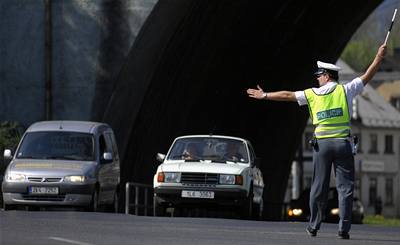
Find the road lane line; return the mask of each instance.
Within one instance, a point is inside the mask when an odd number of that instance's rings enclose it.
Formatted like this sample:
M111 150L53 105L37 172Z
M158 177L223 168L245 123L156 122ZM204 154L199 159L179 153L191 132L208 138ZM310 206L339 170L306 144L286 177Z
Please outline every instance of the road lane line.
M71 244L82 245L91 245L93 244L77 241L68 239L59 237L48 237L48 239L53 240L59 241Z

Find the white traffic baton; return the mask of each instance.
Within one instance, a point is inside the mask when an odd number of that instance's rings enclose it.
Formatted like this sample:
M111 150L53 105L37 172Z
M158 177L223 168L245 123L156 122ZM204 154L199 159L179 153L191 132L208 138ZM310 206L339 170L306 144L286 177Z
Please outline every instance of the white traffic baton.
M395 9L392 19L392 21L387 34L385 40L384 44L386 45L390 34L391 30L393 26L396 14L397 13L397 9Z

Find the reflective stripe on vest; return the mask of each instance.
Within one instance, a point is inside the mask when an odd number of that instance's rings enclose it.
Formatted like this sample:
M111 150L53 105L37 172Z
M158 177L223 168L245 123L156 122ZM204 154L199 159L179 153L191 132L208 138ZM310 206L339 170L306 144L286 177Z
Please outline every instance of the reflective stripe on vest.
M306 98L308 102L308 106L312 120L313 125L315 125L315 130L314 132L317 139L326 138L338 138L347 137L350 133L350 117L347 102L346 96L343 85L338 84L330 93L322 95L318 95L311 89L304 90Z

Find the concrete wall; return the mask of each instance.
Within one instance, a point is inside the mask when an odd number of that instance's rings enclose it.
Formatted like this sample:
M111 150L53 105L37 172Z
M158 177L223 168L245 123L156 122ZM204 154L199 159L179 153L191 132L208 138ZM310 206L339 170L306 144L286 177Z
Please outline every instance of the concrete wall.
M52 119L97 120L101 120L102 116L113 86L113 81L120 70L125 58L141 27L157 0L52 0L52 94L53 98L52 109ZM26 126L36 121L45 119L45 2L40 0L1 0L0 5L0 103L0 121L10 120L19 122Z
M44 80L45 76L44 59L44 6L42 1L32 0L17 1L9 0L2 0L0 3L0 14L1 18L0 25L0 121L13 120L28 123L44 118Z

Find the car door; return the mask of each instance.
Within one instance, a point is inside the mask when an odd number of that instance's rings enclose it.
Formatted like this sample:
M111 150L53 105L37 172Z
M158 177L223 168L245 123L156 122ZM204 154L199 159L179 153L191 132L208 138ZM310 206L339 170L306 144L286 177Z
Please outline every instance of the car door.
M112 187L112 192L116 191L118 184L119 186L120 178L120 162L117 145L116 142L115 137L112 131L108 130L109 131L106 131L104 135L105 135L106 145L111 149L109 149L112 154L113 160L110 167L110 184Z
M99 170L98 174L99 184L99 204L110 203L113 199L114 190L113 179L113 163L104 161L103 154L106 152L112 153L112 146L107 138L106 133L102 132L98 139L99 151Z
M253 189L254 195L256 202L260 202L263 197L263 193L264 185L263 178L261 170L257 167L256 160L257 159L253 148L251 144L248 141L248 146L250 155L250 159L252 167L253 185Z

